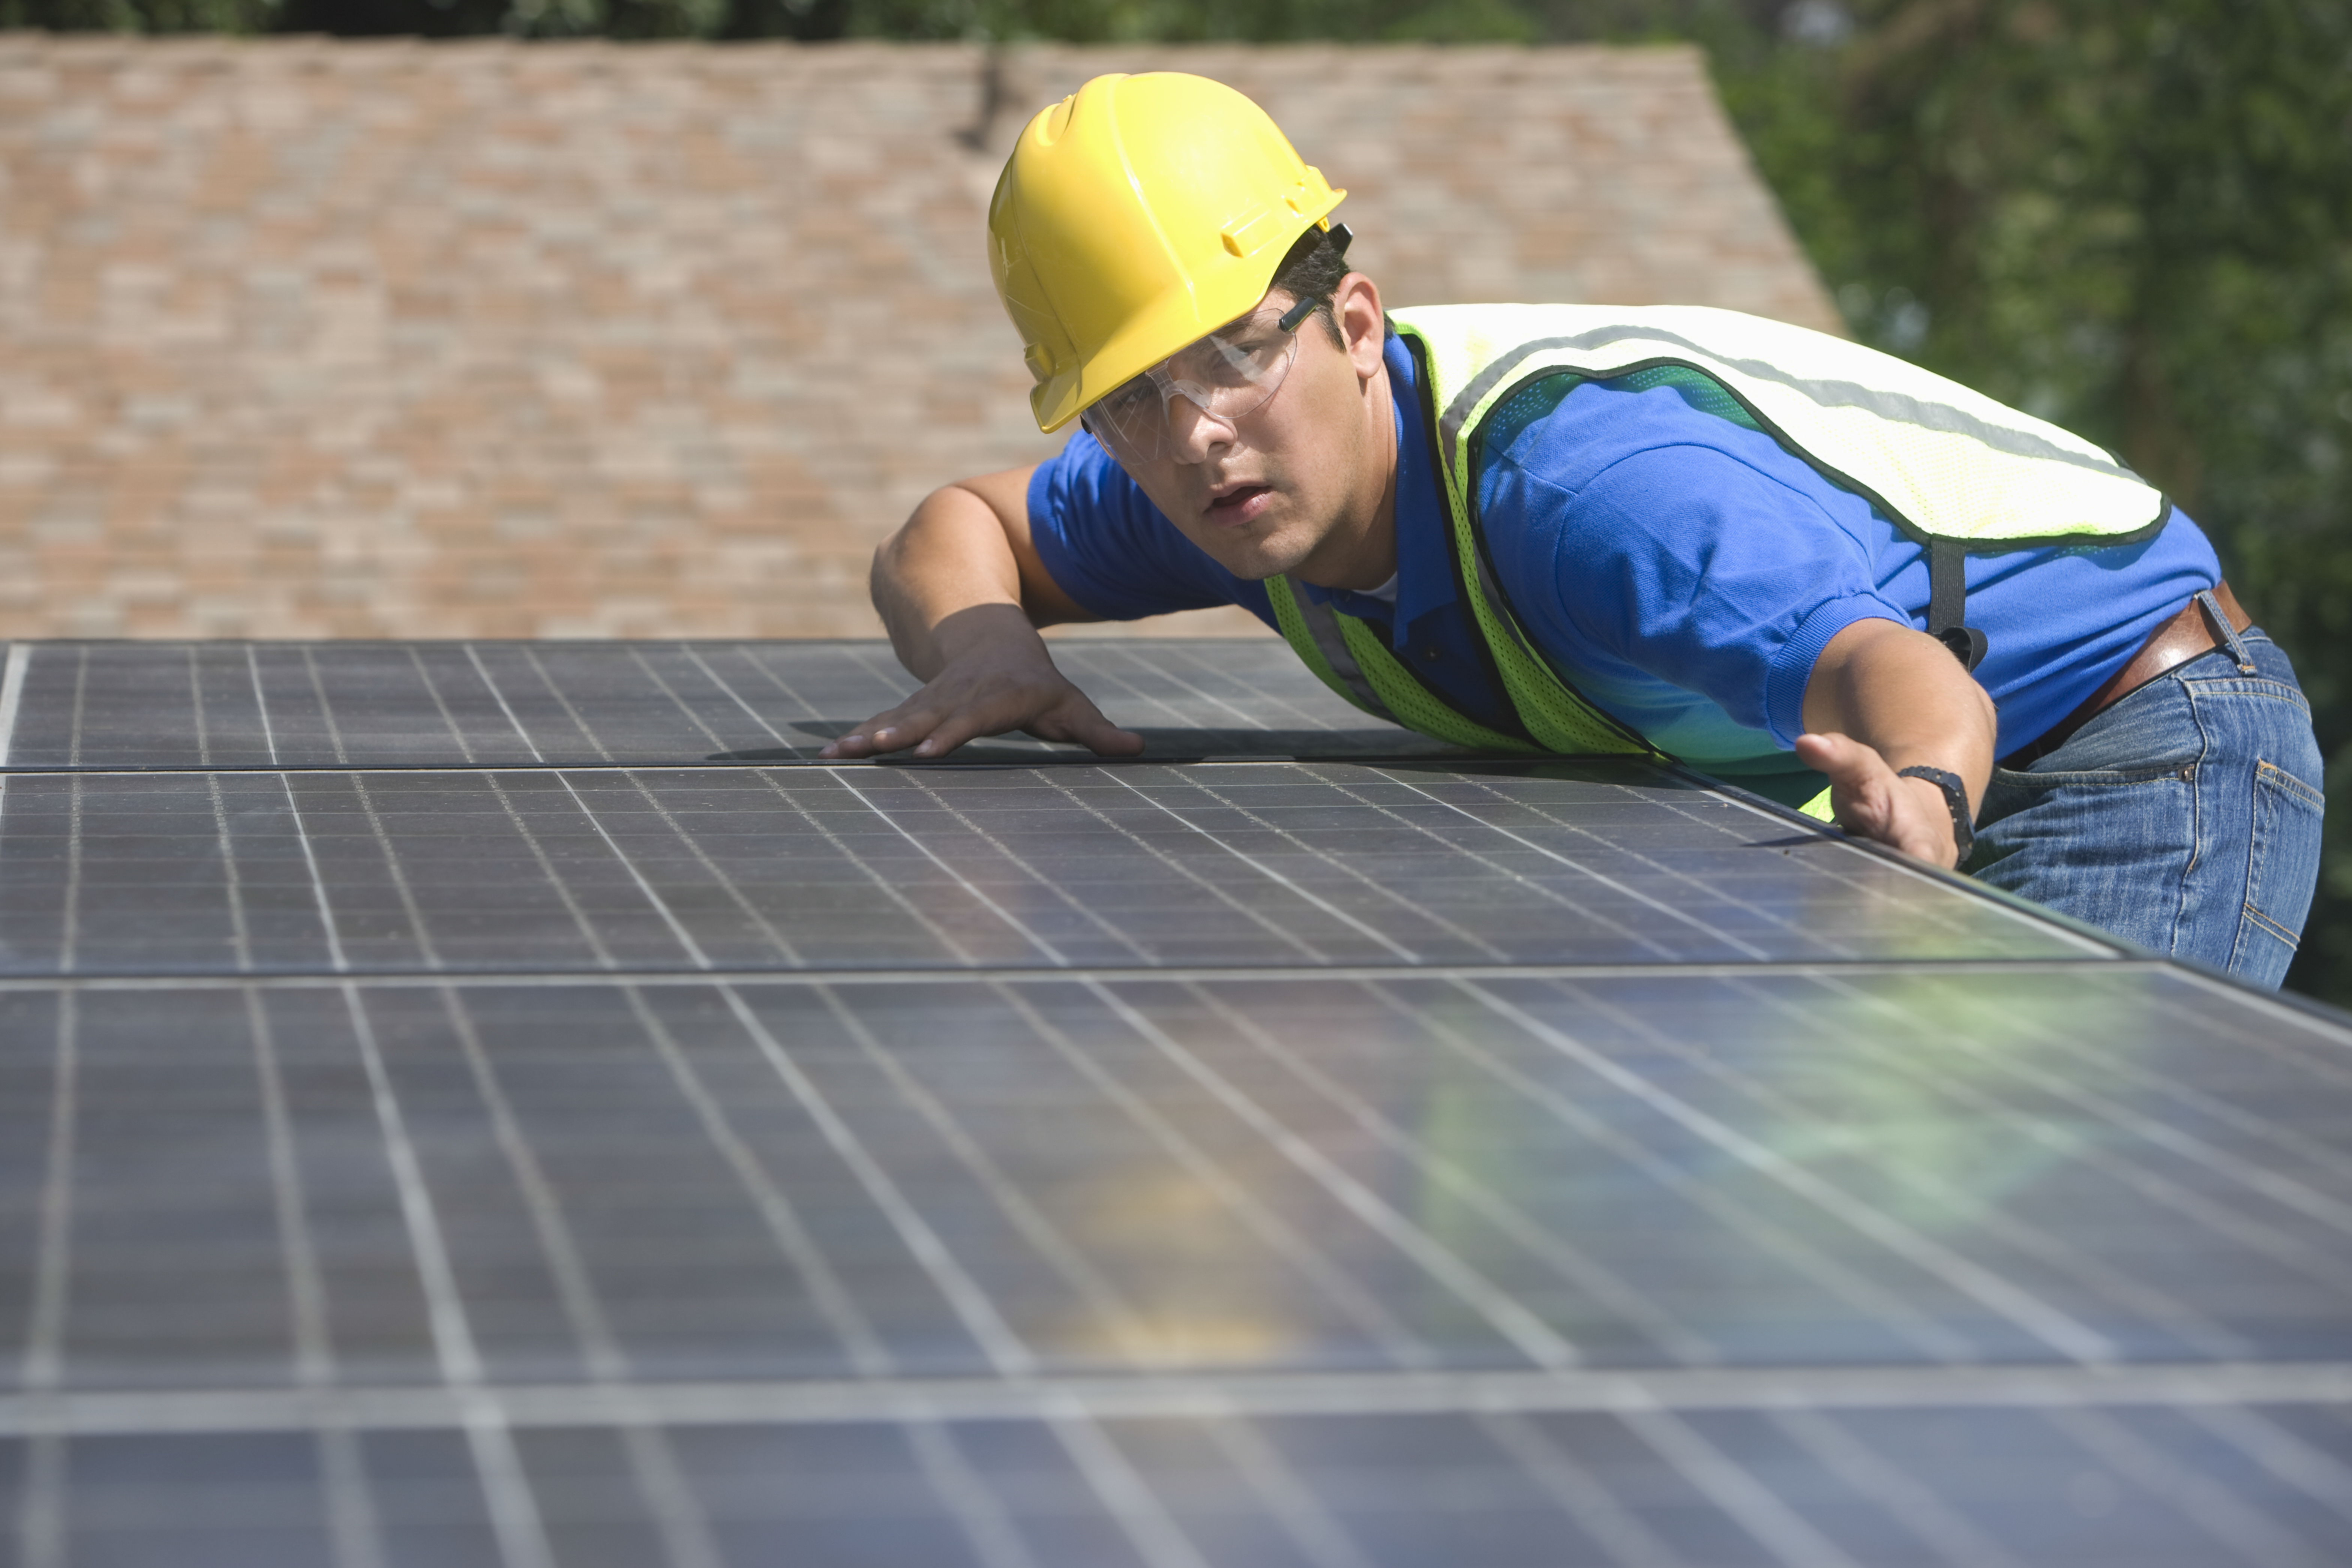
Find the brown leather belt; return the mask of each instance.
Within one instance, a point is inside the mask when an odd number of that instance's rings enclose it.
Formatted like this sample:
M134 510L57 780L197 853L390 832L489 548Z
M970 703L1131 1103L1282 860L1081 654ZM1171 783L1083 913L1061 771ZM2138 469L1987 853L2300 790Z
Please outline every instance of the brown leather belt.
M2224 639L2200 602L2194 597L2156 628L2137 654L2049 731L2000 761L2000 766L2016 772L2054 751L2093 718L2122 698L2181 664L2224 645ZM2253 624L2226 584L2217 584L2212 594L2236 632L2243 633Z

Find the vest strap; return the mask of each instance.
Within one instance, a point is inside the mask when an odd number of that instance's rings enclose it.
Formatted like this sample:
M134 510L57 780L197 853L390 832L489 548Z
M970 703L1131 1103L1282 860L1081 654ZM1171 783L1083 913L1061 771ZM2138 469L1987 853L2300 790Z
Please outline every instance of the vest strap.
M1931 540L1927 548L1930 590L1927 631L1949 648L1966 670L1973 671L1987 652L1987 638L1981 630L1966 625L1966 593L1965 570L1969 542L1938 536Z
M1265 581L1280 631L1293 649L1327 685L1359 708L1392 723L1469 750L1524 752L1526 741L1496 731L1454 710L1384 646L1370 626L1297 592L1286 578L1278 574Z

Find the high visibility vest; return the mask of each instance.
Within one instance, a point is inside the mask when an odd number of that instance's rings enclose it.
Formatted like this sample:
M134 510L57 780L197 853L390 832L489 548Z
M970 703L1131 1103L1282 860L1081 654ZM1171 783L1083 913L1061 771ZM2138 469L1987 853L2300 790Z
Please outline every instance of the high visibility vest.
M2131 544L2160 531L2171 509L2163 495L2091 443L1896 358L1811 330L1716 308L1556 305L1465 305L1397 310L1390 320L1417 362L1421 399L1447 507L1457 591L1467 603L1517 724L1507 733L1468 719L1426 685L1370 626L1304 595L1279 574L1265 583L1283 636L1318 678L1360 709L1435 738L1475 749L1664 756L1649 741L1584 700L1530 637L1492 564L1477 510L1476 473L1489 421L1517 392L1550 376L1606 380L1642 376L1685 386L1699 404L1768 435L1839 487L1862 496L1928 553L1931 600L1927 626L1971 670L1985 652L1982 634L1965 625L1965 556L2019 549Z

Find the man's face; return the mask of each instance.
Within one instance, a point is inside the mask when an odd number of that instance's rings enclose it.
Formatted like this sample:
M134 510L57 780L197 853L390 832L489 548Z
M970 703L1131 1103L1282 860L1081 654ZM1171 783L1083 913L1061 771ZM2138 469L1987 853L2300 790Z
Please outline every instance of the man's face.
M1361 275L1350 275L1334 299L1335 312L1350 346L1336 345L1324 321L1311 315L1298 324L1295 357L1274 394L1255 408L1231 419L1217 417L1180 394L1166 400L1167 429L1150 456L1112 448L1145 493L1184 534L1227 570L1248 580L1291 573L1329 586L1371 587L1393 570L1392 557L1382 554L1379 575L1367 582L1349 581L1372 568L1357 566L1366 537L1379 531L1393 467L1392 421L1380 355L1381 321L1377 293ZM1276 320L1295 301L1276 290L1230 333L1244 343L1280 333Z

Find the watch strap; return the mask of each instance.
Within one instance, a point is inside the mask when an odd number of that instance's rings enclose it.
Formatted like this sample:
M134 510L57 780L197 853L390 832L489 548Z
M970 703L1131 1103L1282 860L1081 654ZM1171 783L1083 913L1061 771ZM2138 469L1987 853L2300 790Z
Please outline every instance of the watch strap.
M1956 773L1948 770L1924 764L1906 767L1898 770L1897 777L1919 777L1936 785L1945 796L1950 815L1958 854L1957 865L1965 865L1972 850L1974 836L1964 781Z

